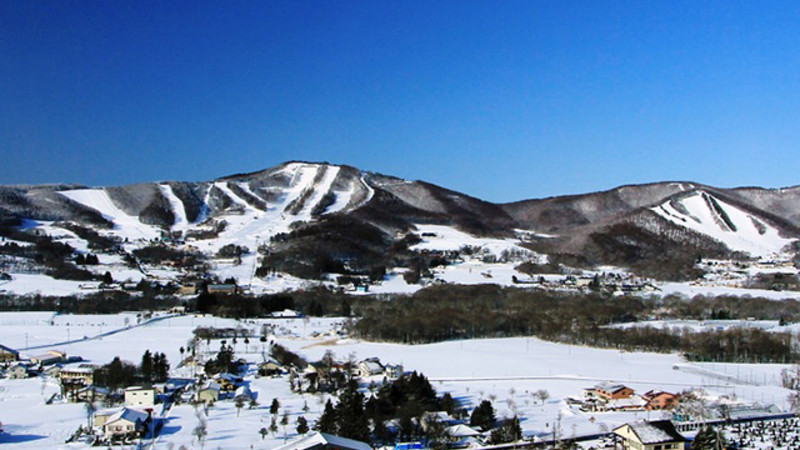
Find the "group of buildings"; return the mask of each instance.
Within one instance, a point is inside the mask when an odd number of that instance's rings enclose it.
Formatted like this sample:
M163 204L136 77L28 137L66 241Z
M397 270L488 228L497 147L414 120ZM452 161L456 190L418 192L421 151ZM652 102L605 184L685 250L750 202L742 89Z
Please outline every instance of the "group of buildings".
M652 390L638 396L633 389L622 384L604 382L583 390L583 399L576 401L583 412L630 411L643 411L672 409L678 405L678 395L658 390Z

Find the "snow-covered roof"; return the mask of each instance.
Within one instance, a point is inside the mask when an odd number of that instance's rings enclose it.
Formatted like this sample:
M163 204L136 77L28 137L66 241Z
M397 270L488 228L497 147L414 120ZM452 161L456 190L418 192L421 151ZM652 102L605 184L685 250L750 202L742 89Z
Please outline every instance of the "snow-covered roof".
M245 385L243 385L236 389L234 396L234 397L238 397L242 396L247 397L252 397L252 395L251 391L249 387Z
M148 414L144 412L129 408L124 408L118 412L113 415L107 420L106 425L107 425L119 420L123 420L128 421L133 423L140 422L146 422L148 418Z
M154 388L149 388L141 386L130 386L125 389L126 392L136 391L149 390L147 391L154 390Z
M608 402L608 408L615 408L644 407L647 403L644 399L638 396L632 396L632 397L621 399L615 399Z
M632 432L636 435L643 444L654 444L666 442L683 442L687 440L681 434L677 432L672 422L668 420L654 421L650 422L642 420L626 424L619 428L626 426L630 427Z
M375 361L371 360L365 360L358 365L363 368L370 373L378 373L383 371L383 366L379 363Z
M463 424L459 424L454 426L448 427L446 431L451 436L458 438L471 437L475 436L479 436L481 433L474 429L468 426Z
M207 389L219 391L220 390L220 386L219 384L212 381L208 381L199 389L202 390L209 390Z
M325 433L316 432L293 442L277 448L273 450L302 450L316 448L319 446L330 446L344 450L373 450L370 445L362 442Z
M603 382L595 386L595 389L606 391L604 392L614 393L627 387L621 384L616 384L608 382Z
M220 373L213 378L216 380L225 380L231 382L235 382L241 379L238 377L232 374L228 373Z
M10 353L16 355L20 354L19 353L18 351L4 345L0 344L0 350L1 350L6 353Z

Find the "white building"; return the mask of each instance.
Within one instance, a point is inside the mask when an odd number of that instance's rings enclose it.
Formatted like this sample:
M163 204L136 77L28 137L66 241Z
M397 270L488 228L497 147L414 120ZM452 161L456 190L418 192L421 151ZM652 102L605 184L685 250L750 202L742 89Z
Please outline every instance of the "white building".
M125 406L142 407L152 407L155 403L155 389L135 386L125 388L124 397Z

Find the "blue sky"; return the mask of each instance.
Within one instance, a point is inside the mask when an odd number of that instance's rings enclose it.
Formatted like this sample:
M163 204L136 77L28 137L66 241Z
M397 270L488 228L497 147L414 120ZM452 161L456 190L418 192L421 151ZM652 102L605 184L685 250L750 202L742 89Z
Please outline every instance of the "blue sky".
M496 202L602 190L623 184L670 180L690 180L725 187L747 185L778 187L800 184L800 3L775 1L668 2L456 1L268 1L252 2L44 1L0 1L0 184L69 182L92 185L112 185L155 180L202 180L264 168L289 160L326 161L433 183Z

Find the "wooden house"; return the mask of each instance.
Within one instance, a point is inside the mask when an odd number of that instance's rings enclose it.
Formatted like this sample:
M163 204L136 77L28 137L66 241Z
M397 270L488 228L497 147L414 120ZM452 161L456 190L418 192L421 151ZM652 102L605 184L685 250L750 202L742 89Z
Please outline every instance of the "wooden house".
M678 404L678 397L674 394L662 391L650 391L641 396L647 401L646 410L653 410L674 409Z
M5 362L13 362L19 360L19 352L9 347L0 344L0 363Z

